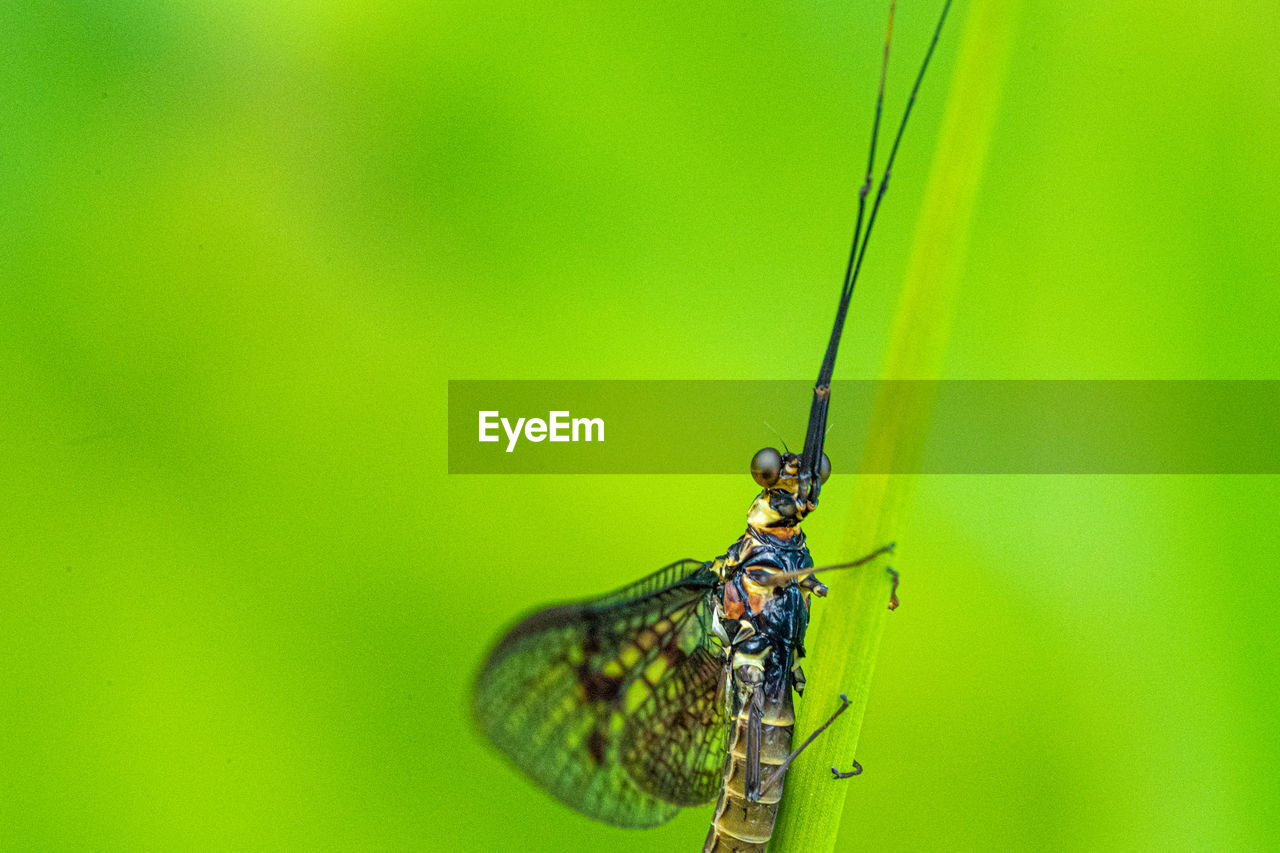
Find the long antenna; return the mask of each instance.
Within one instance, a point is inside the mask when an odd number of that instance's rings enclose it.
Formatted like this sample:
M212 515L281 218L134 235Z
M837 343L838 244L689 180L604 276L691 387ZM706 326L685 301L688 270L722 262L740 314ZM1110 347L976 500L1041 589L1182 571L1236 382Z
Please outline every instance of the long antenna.
M828 345L828 355L824 356L823 369L834 366L835 351L842 335L843 326L855 283L855 266L865 210L867 197L871 189L875 155L882 118L884 95L896 7L896 0L890 3L889 18L884 47L865 177L859 192L858 211L846 270L832 335ZM818 384L828 384L831 377L829 372L824 376L821 370Z
M938 42L942 28L951 4L951 0L946 0L923 62L913 85L902 119L895 137L863 238L852 278L847 287L851 292L860 271L868 240L883 198L887 190L893 164L925 74Z
M894 161L924 77L933 55L950 8L952 0L946 0L940 14L930 43L912 88L894 139L870 214L863 228L866 199L870 190L876 149L882 116L885 82L896 4L895 0L891 4L870 144L866 177L860 190L858 210L848 263L832 330L815 387L803 452L799 468L801 478L808 480L808 491L798 496L815 506L821 486L822 445L825 434L831 382L836 357L852 295L860 273L870 235L887 188Z

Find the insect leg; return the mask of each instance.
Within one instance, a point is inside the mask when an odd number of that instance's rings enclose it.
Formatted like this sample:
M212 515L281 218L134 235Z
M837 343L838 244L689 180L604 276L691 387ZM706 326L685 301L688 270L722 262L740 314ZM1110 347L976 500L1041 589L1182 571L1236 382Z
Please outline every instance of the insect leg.
M761 585L772 586L784 586L790 583L799 582L814 574L829 571L854 568L859 567L883 555L893 553L897 543L889 543L856 560L844 563L782 571L773 572L766 581L761 582ZM818 583L820 591L811 586L810 589L820 595L826 595L826 587Z
M888 609L892 611L897 609L900 603L897 594L899 583L899 573L891 567L886 567L886 571L890 575L892 583L888 607Z
M845 694L840 694L841 706L799 746L790 753L787 757L775 770L769 782L770 786L779 782L792 761L824 731L849 707L850 703ZM861 772L861 767L855 763L857 770L848 775L856 775ZM840 774L833 767L833 772ZM840 776L840 778L848 778L848 776Z
M759 689L754 689L748 709L746 733L744 793L749 801L757 801L762 789L761 768L761 747L763 691Z
M859 762L855 760L853 762L853 767L850 771L844 772L839 771L834 767L831 768L833 774L836 779L845 779L860 775L863 771L863 769Z

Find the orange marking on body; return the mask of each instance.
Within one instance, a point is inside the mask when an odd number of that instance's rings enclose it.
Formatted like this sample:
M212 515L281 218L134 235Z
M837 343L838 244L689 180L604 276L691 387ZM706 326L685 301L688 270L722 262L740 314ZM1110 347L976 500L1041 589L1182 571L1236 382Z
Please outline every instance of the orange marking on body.
M725 588L722 608L726 616L731 619L739 619L745 612L746 608L739 595L735 584L727 584Z

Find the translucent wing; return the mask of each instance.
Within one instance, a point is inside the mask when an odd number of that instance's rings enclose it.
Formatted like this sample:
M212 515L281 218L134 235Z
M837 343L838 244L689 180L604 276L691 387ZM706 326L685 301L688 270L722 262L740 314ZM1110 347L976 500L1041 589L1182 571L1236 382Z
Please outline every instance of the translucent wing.
M622 760L638 787L659 799L682 806L700 805L714 799L721 785L730 727L724 694L725 672L723 660L705 648L699 648L667 677L663 679L645 702L626 719L622 739Z
M621 761L621 744L627 716L646 704L656 687L681 668L690 654L708 641L711 623L707 595L718 579L708 563L684 559L621 590L592 601L555 607L536 612L515 626L490 655L477 678L472 709L480 729L527 774L563 802L587 815L620 826L641 827L658 825L672 818L680 808L641 788Z

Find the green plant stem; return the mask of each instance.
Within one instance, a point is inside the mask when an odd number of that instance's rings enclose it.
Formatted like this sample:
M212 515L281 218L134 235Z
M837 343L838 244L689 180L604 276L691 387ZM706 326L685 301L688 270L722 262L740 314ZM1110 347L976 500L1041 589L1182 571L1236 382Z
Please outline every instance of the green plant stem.
M974 0L967 14L947 104L884 369L886 379L934 379L940 376L970 224L1020 0ZM827 853L835 849L847 794L859 782L832 780L831 765L847 771L855 754L890 595L890 582L881 562L830 581L830 598L815 603L808 644L814 653L805 663L808 684L795 729L799 738L816 729L837 706L838 694L846 693L853 704L838 723L816 740L790 770L771 848L776 853ZM932 402L927 384L888 383L877 400L840 559L854 558L898 537L913 476L865 473L913 469L922 446ZM896 561L909 556L909 543L900 543Z

